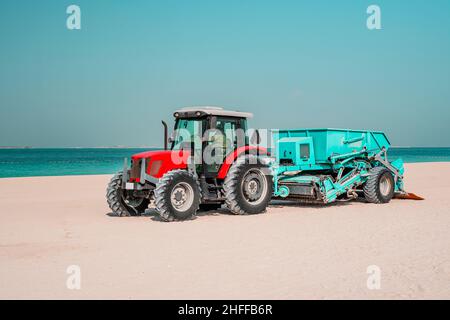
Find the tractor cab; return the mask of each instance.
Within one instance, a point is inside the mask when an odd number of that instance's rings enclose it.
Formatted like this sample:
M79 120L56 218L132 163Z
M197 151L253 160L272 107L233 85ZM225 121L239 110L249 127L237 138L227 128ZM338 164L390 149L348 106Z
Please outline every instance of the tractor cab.
M143 208L147 208L153 198L158 212L163 220L168 221L186 219L194 215L200 206L221 206L224 202L236 214L258 213L264 211L272 194L272 184L267 163L261 159L268 151L257 145L251 147L247 133L247 119L252 117L252 113L225 110L217 107L190 107L174 111L175 124L173 133L169 137L167 125L164 121L164 150L144 152L131 156L131 168L128 168L126 159L123 171L113 178L108 193L108 202L111 208L120 215L134 215L142 213ZM257 142L260 135L256 132Z
M246 135L247 129L247 119L252 117L251 113L232 111L227 111L217 107L199 107L195 108L185 108L174 112L175 122L174 132L169 139L170 149L174 151L187 150L194 153L196 168L199 174L204 174L207 178L216 177L226 157L230 154L242 147L248 146L248 139Z

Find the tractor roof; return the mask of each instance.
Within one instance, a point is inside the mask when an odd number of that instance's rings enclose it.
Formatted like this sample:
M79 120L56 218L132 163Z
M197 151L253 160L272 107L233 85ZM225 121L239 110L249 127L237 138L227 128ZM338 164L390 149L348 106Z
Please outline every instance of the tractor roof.
M249 118L254 117L252 113L236 111L226 110L220 107L204 106L196 106L192 107L188 107L180 109L175 111L174 116L177 117L198 117L207 115L222 116L234 117L241 118Z

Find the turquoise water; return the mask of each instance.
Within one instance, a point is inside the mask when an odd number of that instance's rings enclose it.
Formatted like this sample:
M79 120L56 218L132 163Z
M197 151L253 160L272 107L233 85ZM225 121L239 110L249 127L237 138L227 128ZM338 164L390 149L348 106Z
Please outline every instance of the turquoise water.
M124 148L96 149L92 148L62 149L32 149L0 149L0 177L16 177L39 176L75 175L96 174L110 174L119 171L123 166L123 161L125 157L129 158L133 154L151 149L132 149Z
M151 149L121 149L117 148L105 149L32 149L0 149L0 177L52 176L65 175L104 174L110 174L119 171L123 165L123 160L126 156L128 158L133 154ZM389 159L393 160L400 157L406 162L439 162L450 161L450 148L391 148L389 151Z

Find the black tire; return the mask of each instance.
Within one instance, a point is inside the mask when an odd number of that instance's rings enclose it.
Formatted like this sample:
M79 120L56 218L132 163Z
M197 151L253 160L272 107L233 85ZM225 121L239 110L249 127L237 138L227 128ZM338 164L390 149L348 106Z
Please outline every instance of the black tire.
M255 214L261 213L265 211L272 197L273 189L273 178L269 166L263 163L261 158L254 155L247 155L237 159L235 163L231 167L224 182L224 188L226 204L231 212L238 215ZM248 190L251 183L253 183L252 190Z
M155 190L155 201L157 212L163 221L185 220L195 215L199 208L201 197L201 192L198 180L190 172L183 170L174 170L166 173L159 181ZM172 193L175 198L172 201ZM184 196L188 197L183 201ZM180 199L176 199L179 195Z
M122 188L122 171L113 176L108 185L106 195L107 201L110 208L113 214L120 217L131 216L138 216L145 212L148 207L150 200L146 198L132 199L136 201L136 203L134 206L131 202L127 202L124 191Z
M369 170L370 175L363 187L364 195L367 202L372 203L378 204L387 203L393 198L395 190L395 185L394 178L392 174L389 170L384 167L376 167Z

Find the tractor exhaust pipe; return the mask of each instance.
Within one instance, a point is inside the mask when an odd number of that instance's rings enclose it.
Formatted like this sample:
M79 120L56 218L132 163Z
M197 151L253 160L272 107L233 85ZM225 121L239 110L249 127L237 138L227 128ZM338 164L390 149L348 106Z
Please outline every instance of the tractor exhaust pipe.
M161 121L163 125L164 129L164 150L167 150L168 148L168 127L166 122L165 121Z

